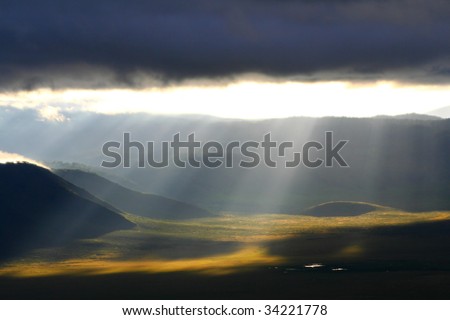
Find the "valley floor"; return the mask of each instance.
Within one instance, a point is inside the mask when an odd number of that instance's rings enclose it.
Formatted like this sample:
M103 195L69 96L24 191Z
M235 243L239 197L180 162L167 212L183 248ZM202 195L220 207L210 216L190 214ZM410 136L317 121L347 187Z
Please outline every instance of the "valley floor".
M4 299L51 299L55 298L92 299L296 299L449 299L450 273L450 212L409 213L385 208L380 208L372 212L353 217L315 217L272 214L244 215L237 213L223 213L217 217L178 221L155 220L129 215L125 216L138 225L135 229L115 232L93 239L78 241L63 247L39 249L0 263L0 297Z

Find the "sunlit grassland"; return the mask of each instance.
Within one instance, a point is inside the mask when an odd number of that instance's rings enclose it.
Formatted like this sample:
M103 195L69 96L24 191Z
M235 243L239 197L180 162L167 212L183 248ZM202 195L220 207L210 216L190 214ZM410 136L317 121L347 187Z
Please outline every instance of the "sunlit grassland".
M133 237L141 237L147 235L152 235L201 239L219 241L256 242L267 240L272 240L285 238L302 233L318 233L337 232L351 228L372 228L386 226L397 226L425 222L450 220L450 212L438 212L410 213L397 210L381 208L375 211L355 217L313 217L301 215L268 214L243 215L239 213L225 212L215 218L206 218L184 221L171 221L155 220L129 215L125 216L138 225L136 230L117 232L103 237L113 242L116 237L128 236Z
M138 225L133 229L114 232L95 239L82 240L63 247L36 250L20 258L0 266L0 275L15 276L39 276L69 274L85 274L90 275L129 272L143 272L154 273L188 271L209 274L225 274L244 268L277 265L285 261L285 257L269 252L264 243L292 238L302 235L321 235L347 233L353 229L362 230L380 227L409 225L419 223L450 220L450 212L436 212L410 213L382 207L378 207L375 211L355 217L330 217L320 218L300 215L268 214L245 215L238 213L224 212L215 217L180 221L157 220L125 214L126 218ZM357 246L351 246L343 249L352 250ZM342 253L350 255L354 251Z

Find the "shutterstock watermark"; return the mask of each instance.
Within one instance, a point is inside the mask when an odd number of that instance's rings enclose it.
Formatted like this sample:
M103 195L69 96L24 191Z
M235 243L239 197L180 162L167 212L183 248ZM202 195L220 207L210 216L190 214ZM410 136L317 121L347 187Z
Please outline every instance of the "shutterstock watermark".
M180 133L175 134L170 141L161 141L157 150L154 141L142 142L131 140L131 133L124 133L122 141L107 141L102 148L103 155L108 159L101 162L101 166L107 168L115 168L119 167L130 168L134 163L140 168L148 167L165 168L172 164L181 168L191 167L196 168L204 167L211 168L225 167L230 168L237 166L244 168L253 168L263 165L272 168L280 166L291 168L302 166L309 168L328 167L338 166L343 167L350 167L340 153L349 141L345 140L334 141L332 132L328 130L325 134L324 144L318 141L308 141L298 148L292 141L284 141L280 142L272 140L271 133L265 134L260 141L232 141L225 144L215 141L208 141L204 143L196 140L195 133L190 134L183 140ZM136 159L132 159L132 155L136 155Z

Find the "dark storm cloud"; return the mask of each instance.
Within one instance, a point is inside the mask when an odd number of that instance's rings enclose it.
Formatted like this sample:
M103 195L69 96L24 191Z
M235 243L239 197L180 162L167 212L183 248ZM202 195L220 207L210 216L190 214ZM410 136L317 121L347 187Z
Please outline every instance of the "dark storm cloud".
M96 87L149 85L189 79L227 78L242 74L255 73L278 77L290 77L307 80L340 79L387 79L423 82L450 82L450 3L446 0L333 0L230 0L210 1L206 0L144 1L133 0L11 1L1 0L0 5L0 85L4 88L32 88L40 86L63 87Z

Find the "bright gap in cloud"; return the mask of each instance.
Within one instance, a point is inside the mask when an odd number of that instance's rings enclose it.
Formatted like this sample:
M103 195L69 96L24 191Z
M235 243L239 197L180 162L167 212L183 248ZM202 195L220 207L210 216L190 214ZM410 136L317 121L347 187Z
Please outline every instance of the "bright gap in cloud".
M281 118L295 116L309 116L313 117L332 116L365 117L380 115L394 115L410 113L424 113L450 104L450 85L417 85L403 86L390 82L380 82L362 85L349 82L322 82L312 83L290 82L255 82L246 81L223 86L186 86L148 89L143 90L121 89L86 90L71 89L54 91L43 90L0 93L0 105L21 108L34 108L45 109L47 117L61 121L59 110L80 110L111 114L135 112L146 112L158 114L200 114L228 118L256 119L271 118Z

